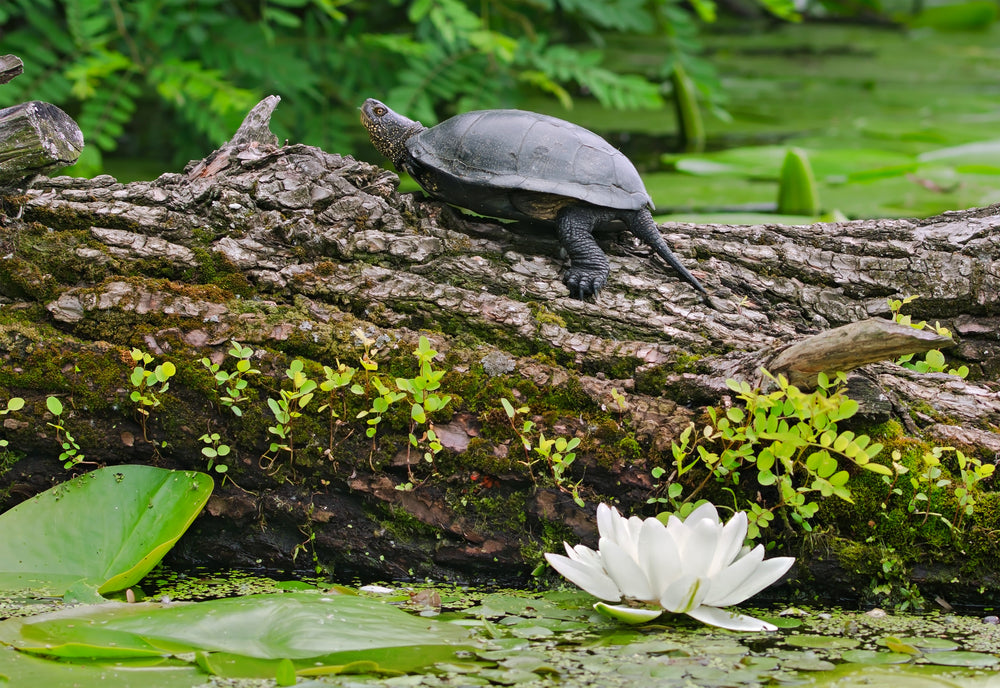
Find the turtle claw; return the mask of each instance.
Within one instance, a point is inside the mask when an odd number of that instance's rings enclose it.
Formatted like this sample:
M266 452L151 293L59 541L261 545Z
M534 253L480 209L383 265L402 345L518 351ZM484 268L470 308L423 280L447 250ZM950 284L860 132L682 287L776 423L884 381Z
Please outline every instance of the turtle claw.
M607 274L600 271L591 271L577 268L577 269L570 268L565 274L563 281L569 290L571 297L581 300L591 296L596 296L604 286L607 280Z

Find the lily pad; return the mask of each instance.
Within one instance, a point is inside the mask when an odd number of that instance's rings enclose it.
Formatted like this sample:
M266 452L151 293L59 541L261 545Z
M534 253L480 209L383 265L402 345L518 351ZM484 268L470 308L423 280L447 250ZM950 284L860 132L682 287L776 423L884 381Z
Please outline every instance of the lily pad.
M158 660L156 664L141 664L125 661L117 661L112 665L97 663L83 665L55 662L2 648L0 652L0 684L14 686L44 686L48 688L77 688L81 686L128 686L132 688L190 688L207 683L207 677L191 664L175 660Z
M909 654L887 651L880 651L853 649L842 652L841 659L846 662L869 665L903 664L910 661L914 658Z
M812 635L803 634L788 637L784 642L788 645L800 648L819 649L838 650L856 648L861 642L854 638L848 638L833 636Z
M155 658L186 653L198 653L197 664L204 669L228 677L273 678L290 659L299 671L312 674L363 672L377 674L406 672L432 663L453 660L468 638L468 632L459 627L413 616L383 603L356 596L312 593L279 593L183 604L110 604L77 607L26 619L13 619L0 623L0 641L24 653L84 664L141 657Z
M204 473L175 471L140 465L127 465L99 469L56 486L20 504L0 516L0 590L28 592L34 595L62 595L72 587L91 587L101 593L113 592L136 584L158 563L190 525L206 503L213 489L213 479Z
M898 638L898 641L917 648L926 652L935 652L959 650L960 644L950 639L933 637L916 637L906 636Z
M1000 664L1000 657L985 653L955 650L956 651L946 651L934 652L924 655L924 660L928 663L941 666L966 667L994 667Z

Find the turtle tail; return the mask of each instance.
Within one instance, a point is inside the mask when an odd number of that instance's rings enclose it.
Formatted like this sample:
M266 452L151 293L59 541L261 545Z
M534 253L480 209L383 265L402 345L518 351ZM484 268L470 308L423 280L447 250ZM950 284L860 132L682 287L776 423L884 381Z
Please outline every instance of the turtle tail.
M708 296L707 292L697 279L687 269L674 254L664 240L655 221L647 208L643 208L636 211L632 221L629 225L629 230L635 235L654 249L660 257L664 259L680 276L702 294Z

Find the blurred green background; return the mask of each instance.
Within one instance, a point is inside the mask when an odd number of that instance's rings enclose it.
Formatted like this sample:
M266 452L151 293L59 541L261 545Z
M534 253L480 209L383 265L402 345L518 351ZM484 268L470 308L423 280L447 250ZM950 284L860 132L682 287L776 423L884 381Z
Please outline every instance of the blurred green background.
M22 57L26 73L0 89L0 108L33 99L56 103L78 121L88 142L80 162L67 172L88 177L105 171L123 180L150 179L204 156L231 136L248 110L267 94L283 97L271 124L279 139L311 144L383 164L358 121L358 105L370 96L427 125L471 108L516 107L551 113L595 130L625 151L641 170L661 216L696 220L809 222L817 217L919 216L1000 201L1000 33L996 0L935 3L928 0L724 0L272 0L7 0L0 5L0 51ZM776 215L779 181L789 148L795 148L817 198L793 215Z

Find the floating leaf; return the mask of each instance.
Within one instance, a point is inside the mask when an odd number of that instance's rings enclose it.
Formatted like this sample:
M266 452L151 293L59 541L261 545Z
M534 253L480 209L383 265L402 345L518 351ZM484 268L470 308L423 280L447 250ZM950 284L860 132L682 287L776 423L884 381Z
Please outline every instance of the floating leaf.
M1000 658L994 655L978 652L954 650L956 651L947 651L931 652L924 655L924 660L931 664L942 666L965 667L994 667L1000 664Z
M227 677L287 678L287 661L294 661L297 669L317 673L343 673L348 665L366 661L375 673L397 673L453 658L468 637L467 631L457 626L413 616L383 603L351 595L308 593L272 593L186 604L111 604L77 607L25 619L13 619L0 623L0 640L23 652L59 658L64 661L160 656L198 652L197 663L208 672Z
M861 642L855 638L847 638L835 636L829 636L803 634L791 636L785 640L786 644L794 647L816 649L848 649L857 647Z
M91 586L101 593L124 589L137 583L152 569L185 531L206 503L213 487L213 481L208 475L196 472L171 471L149 466L129 465L99 469L54 487L22 503L0 516L0 590L30 590L35 594L61 595L75 583Z
M912 656L907 654L894 652L852 649L842 653L841 659L846 662L870 665L901 664L913 660Z

